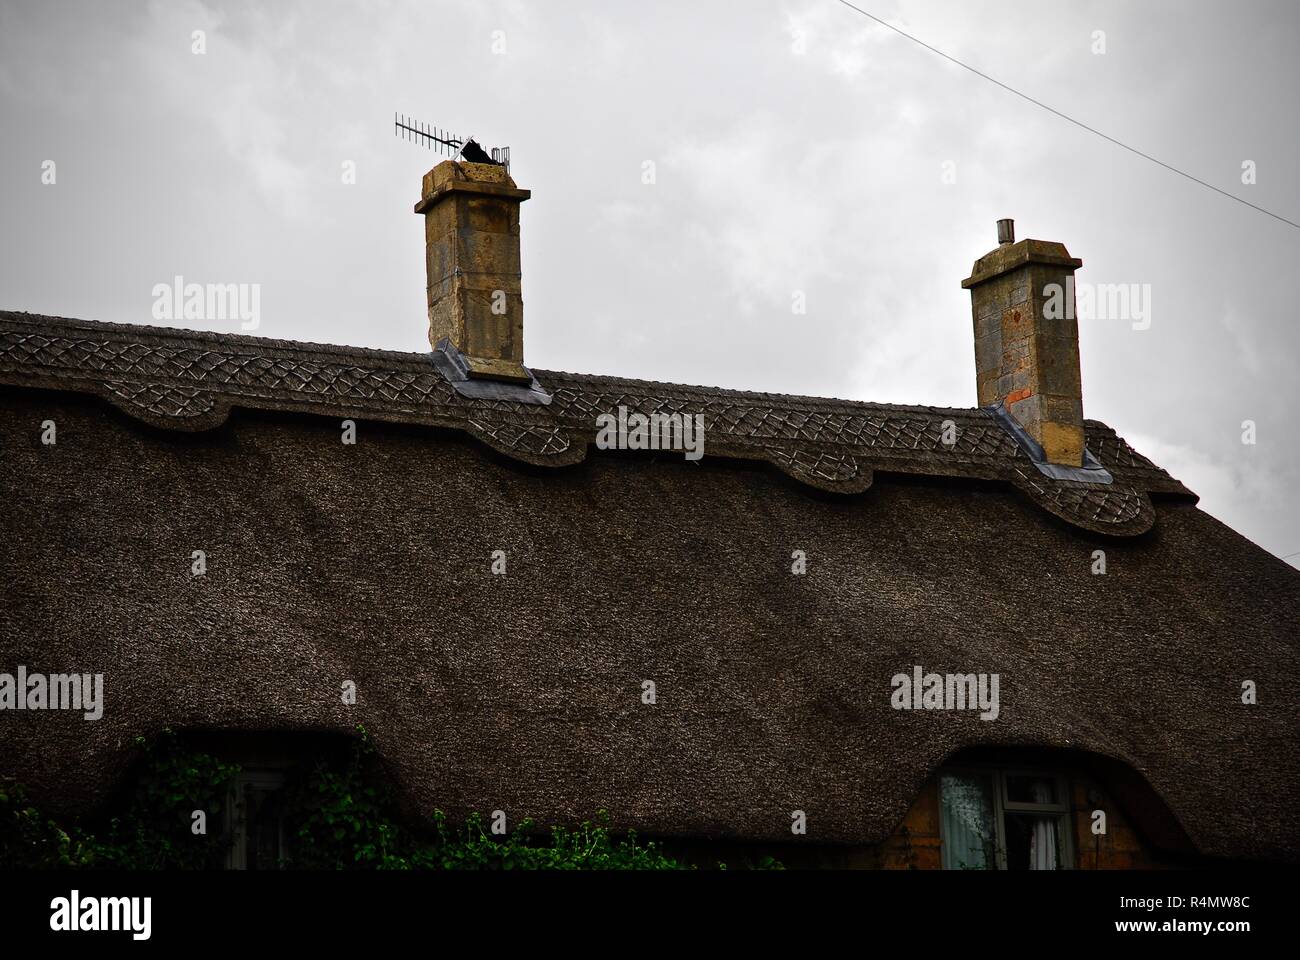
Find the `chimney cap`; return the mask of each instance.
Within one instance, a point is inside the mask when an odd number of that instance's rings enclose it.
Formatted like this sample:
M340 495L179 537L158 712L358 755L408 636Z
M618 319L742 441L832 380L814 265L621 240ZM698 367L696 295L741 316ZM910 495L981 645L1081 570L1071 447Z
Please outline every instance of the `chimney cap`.
M997 220L997 236L999 245L1003 245L1010 244L1015 242L1014 229L1014 220L1009 218L1005 218Z

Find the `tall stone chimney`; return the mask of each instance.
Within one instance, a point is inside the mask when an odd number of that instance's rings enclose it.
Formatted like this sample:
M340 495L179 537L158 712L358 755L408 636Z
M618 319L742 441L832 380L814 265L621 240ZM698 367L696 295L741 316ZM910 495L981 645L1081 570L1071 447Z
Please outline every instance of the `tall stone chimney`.
M414 211L425 217L429 341L436 351L446 342L457 352L470 379L530 383L532 377L523 364L523 318L519 231L519 204L530 197L530 191L518 188L503 165L446 160L424 175L421 198Z
M971 293L974 326L978 403L986 407L1000 402L1042 449L1045 458L1050 463L1079 468L1084 462L1084 438L1077 322L1075 318L1073 274L1083 261L1070 256L1063 244L1029 239L1015 242L1013 220L999 220L998 246L975 262L971 276L961 282Z

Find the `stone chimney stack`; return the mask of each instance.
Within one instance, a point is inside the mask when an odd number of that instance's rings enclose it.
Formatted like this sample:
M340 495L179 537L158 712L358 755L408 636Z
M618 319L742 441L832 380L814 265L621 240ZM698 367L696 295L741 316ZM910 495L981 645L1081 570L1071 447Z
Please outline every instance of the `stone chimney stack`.
M519 206L531 193L516 186L504 165L448 160L438 164L423 177L421 201L414 208L425 220L429 341L436 351L445 341L458 352L470 379L528 383L533 379L523 364L523 323L519 231Z
M1015 242L1013 220L999 220L997 247L976 261L970 277L961 282L971 293L974 326L978 403L985 407L1000 402L1041 447L1047 462L1076 468L1084 463L1084 437L1077 321L1075 315L1073 274L1083 261L1070 256L1063 244L1028 239Z

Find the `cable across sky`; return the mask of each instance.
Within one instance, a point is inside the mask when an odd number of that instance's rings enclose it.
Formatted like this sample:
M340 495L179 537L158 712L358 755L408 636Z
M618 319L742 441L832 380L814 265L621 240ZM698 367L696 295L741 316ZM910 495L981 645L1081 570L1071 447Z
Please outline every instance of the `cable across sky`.
M1300 230L1299 223L1250 202L1152 156L1098 130L1033 97L1026 94L925 42L890 23L845 0L837 0L840 4L881 25L931 52L1048 112L1123 149L1219 194Z

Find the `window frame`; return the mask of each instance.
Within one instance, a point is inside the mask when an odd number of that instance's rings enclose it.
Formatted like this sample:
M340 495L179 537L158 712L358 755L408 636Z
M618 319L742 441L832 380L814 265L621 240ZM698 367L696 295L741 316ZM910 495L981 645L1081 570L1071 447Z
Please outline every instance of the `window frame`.
M250 834L249 816L245 801L247 787L262 787L268 793L281 791L287 783L287 770L284 764L261 764L256 766L241 768L230 788L226 808L226 834L230 841L226 857L226 870L248 870L247 846ZM282 854L285 848L283 823L279 823L277 845ZM275 869L280 869L280 864L276 864Z
M1060 848L1058 855L1061 870L1075 869L1074 828L1073 808L1070 797L1070 780L1064 771L1054 768L1035 768L1031 766L967 763L940 767L936 774L941 865L944 870L954 869L948 863L949 849L944 827L942 778L945 774L988 777L993 780L992 809L995 831L995 870L1007 871L1005 814L1036 814L1054 817L1059 824ZM1047 804L1008 801L1008 778L1017 776L1051 779L1056 785L1059 802Z

